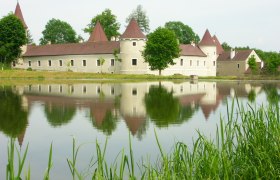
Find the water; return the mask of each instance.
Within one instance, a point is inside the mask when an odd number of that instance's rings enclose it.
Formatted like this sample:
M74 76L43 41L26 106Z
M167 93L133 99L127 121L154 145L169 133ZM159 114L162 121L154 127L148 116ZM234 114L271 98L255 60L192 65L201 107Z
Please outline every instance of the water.
M123 148L129 155L129 134L131 132L134 157L137 163L143 160L157 161L159 150L156 144L154 129L157 133L161 144L166 152L170 152L175 142L182 141L191 147L193 139L197 138L197 130L209 137L214 137L220 117L226 117L226 101L231 101L234 96L238 97L241 103L256 106L269 103L278 103L279 99L277 83L252 82L203 82L190 82L149 82L129 83L59 84L39 84L4 86L0 87L0 179L4 179L7 161L7 146L10 137L16 137L18 149L23 152L29 142L29 149L24 173L30 164L32 179L42 179L47 166L50 144L53 143L53 166L51 173L51 179L71 179L71 174L66 159L71 157L73 136L79 144L83 144L79 152L77 165L79 170L86 173L92 159L96 159L95 141L97 140L103 148L106 138L108 138L106 157L107 163L112 163Z

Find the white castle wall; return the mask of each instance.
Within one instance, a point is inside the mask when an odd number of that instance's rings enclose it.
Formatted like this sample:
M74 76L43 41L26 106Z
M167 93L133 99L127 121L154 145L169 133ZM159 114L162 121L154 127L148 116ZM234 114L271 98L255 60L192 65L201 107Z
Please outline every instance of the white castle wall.
M120 56L122 61L121 64L121 68L120 72L124 74L146 74L149 68L148 64L144 62L144 58L142 56L142 51L144 51L144 47L146 43L147 42L143 39L122 39L120 42ZM136 59L137 61L137 65L133 65L132 63L132 59ZM135 44L137 45L133 46L133 42L137 43Z

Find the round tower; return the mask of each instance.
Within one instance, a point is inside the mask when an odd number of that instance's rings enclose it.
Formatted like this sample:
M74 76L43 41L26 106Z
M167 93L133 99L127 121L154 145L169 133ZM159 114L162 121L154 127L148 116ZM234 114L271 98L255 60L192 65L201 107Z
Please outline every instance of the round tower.
M143 33L138 25L137 21L134 19L132 19L126 29L124 33L121 35L120 40L120 57L122 62L121 63L121 68L120 72L123 74L146 74L149 68L147 63L144 62L144 58L142 56L142 52L144 51L144 47L146 43L146 37Z
M203 51L206 56L206 60L207 74L209 76L216 76L216 71L217 63L216 61L218 56L217 53L217 47L208 29L207 29L201 41L198 45L201 50Z

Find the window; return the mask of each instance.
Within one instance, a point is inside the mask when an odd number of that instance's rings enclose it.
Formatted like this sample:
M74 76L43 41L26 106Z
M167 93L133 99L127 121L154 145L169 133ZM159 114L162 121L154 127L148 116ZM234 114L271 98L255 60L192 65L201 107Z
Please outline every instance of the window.
M32 89L32 85L29 85L29 91L33 90Z
M38 66L40 67L41 66L41 62L39 60L38 62Z
M38 85L38 91L41 92L41 85Z
M197 59L197 66L199 66L199 61Z
M133 42L133 46L136 46L136 42Z
M101 90L100 87L97 87L97 94L100 94Z
M50 66L52 65L52 64L50 59L48 62L49 67Z
M206 61L204 61L204 66L206 66Z
M13 62L13 67L17 66L16 65L16 62L14 60Z
M115 90L114 87L111 87L111 95L114 95L115 94Z
M85 86L83 86L83 93L85 94L87 91L87 87Z
M59 65L62 66L63 64L62 60L59 60Z
M115 63L114 59L111 59L111 66L114 66L115 64Z
M135 66L137 65L137 59L132 59L132 65Z
M74 66L74 60L71 60L70 63L71 66Z
M83 66L86 66L86 60L83 60Z
M132 91L132 95L136 96L137 94L137 89L135 87Z
M52 90L52 88L50 84L48 87L48 91L51 92Z
M237 64L237 68L239 69L240 68L240 64Z
M72 84L70 87L70 92L73 93L74 93L74 86Z
M180 60L180 65L183 66L183 59Z
M190 60L190 66L192 66L192 60Z
M99 58L97 61L97 66L100 66L101 64Z
M213 62L213 66L215 66L216 65L214 60Z
M31 61L28 61L28 66L31 67Z
M59 90L60 94L61 93L63 92L63 88L62 85L60 85Z

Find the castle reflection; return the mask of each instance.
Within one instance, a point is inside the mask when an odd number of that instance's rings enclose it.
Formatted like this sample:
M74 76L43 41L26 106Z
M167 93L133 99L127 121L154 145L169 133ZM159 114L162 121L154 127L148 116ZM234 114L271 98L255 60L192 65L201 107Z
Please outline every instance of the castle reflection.
M140 82L138 83L106 83L84 84L42 84L18 86L11 88L1 88L0 93L1 99L1 105L6 107L14 105L15 109L9 108L0 108L0 115L1 119L0 126L0 130L9 136L15 137L19 137L19 141L22 141L25 133L28 122L28 113L32 105L36 102L41 102L44 106L44 115L47 119L49 124L54 128L58 128L72 122L71 121L78 112L77 109L84 109L87 113L87 118L91 123L93 127L107 135L112 135L116 128L119 122L124 121L132 134L140 139L142 138L151 123L155 124L158 128L182 124L188 121L197 113L202 113L206 121L210 118L211 114L215 112L225 97L230 96L235 96L247 98L253 103L257 94L261 92L262 88L261 84L213 82ZM267 88L267 92L271 94L271 99L275 96L279 97L276 87L272 86L276 89L276 94L272 91L272 87ZM9 118L11 122L7 122ZM2 102L7 102L3 105Z

